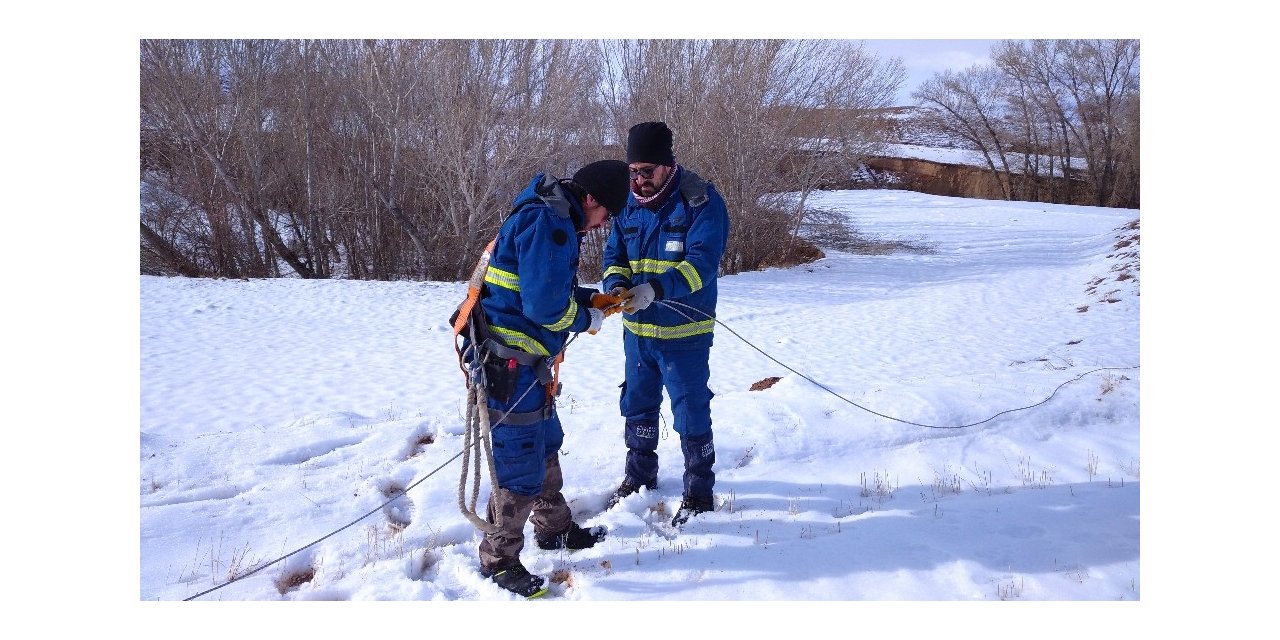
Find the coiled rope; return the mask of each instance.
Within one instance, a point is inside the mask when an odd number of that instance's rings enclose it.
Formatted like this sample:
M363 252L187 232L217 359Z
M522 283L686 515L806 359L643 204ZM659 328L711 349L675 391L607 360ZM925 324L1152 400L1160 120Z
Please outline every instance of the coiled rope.
M482 372L481 357L473 357L473 363L470 371L467 400L467 421L462 452L472 450L474 460L472 493L469 503L465 495L470 464L467 456L463 456L457 496L460 511L472 524L485 533L493 533L499 528L479 514L477 508L481 482L482 470L486 468L489 472L491 492L497 492L497 475L493 459L491 427L484 381ZM536 379L501 417L499 424L538 384Z
M480 376L480 358L476 358L472 367L467 397L467 418L464 432L463 453L471 449L474 459L473 487L469 505L466 499L466 491L469 463L468 456L462 455L461 471L457 495L459 510L472 524L485 533L496 532L496 526L481 517L476 510L479 496L482 471L482 459L488 469L492 485L496 483L496 473L493 462L492 449L491 427L488 413L487 394Z

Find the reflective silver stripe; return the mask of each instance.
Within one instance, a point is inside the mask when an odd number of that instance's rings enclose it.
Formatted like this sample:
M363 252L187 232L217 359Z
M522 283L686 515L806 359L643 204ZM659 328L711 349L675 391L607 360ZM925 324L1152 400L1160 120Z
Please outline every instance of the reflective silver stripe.
M567 310L560 320L553 324L542 325L550 330L555 331L563 331L568 329L573 323L576 318L578 312L579 306L575 301L571 300Z
M507 289L518 292L520 291L520 284L518 275L513 273L502 270L490 265L485 276L485 282Z
M676 339L709 333L713 331L715 322L712 318L687 324L672 326L664 326L640 323L624 320L623 323L625 328L638 336L659 339Z
M541 344L527 335L520 332L496 326L491 326L491 331L499 335L509 346L529 352L544 356L550 356L549 351Z

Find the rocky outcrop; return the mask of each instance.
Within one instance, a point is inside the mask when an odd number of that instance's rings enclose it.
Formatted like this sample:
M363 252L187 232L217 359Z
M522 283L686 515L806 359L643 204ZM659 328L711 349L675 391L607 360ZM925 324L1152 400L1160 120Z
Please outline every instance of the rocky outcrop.
M990 172L974 166L947 164L912 158L877 157L868 158L865 163L869 170L897 183L904 189L936 195L990 199L1004 199L1004 190Z
M916 158L873 156L865 160L866 173L873 177L869 186L879 187L888 186L935 195L998 200L1005 198L1006 190L992 172L982 167L971 165L946 163ZM1010 185L1015 200L1034 200L1073 204L1093 204L1088 184L1079 180L1066 181L1060 178L1051 183L1048 178L1037 178L1033 186L1025 176L1017 176L1018 184Z

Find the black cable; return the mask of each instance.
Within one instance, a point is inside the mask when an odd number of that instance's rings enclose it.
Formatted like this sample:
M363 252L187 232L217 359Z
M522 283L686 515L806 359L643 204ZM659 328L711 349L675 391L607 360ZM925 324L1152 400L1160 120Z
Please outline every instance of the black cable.
M721 326L767 358L847 403L874 415L890 420L918 427L938 429L961 429L983 424L1005 414L1033 408L1044 404L1051 400L1061 388L1097 371L1110 370L1136 369L1141 367L1101 367L1081 374L1061 384L1044 400L1028 406L1005 410L981 421L957 426L940 426L917 423L883 414L858 404L775 358L749 341L723 322L692 306L674 301L654 301L673 310L692 322L692 318L674 307L680 306L697 312ZM304 546L233 579L184 599L189 601L217 590L255 574L319 543L347 529L386 507L429 478L466 452L466 447L422 478L409 485L405 490L355 520ZM536 386L536 382L522 395L521 399ZM565 343L565 348L576 338L576 334Z
M184 601L189 601L217 590L255 574L319 543L345 530L385 508L396 500L406 495L411 490L467 452L468 447L464 448L432 471L380 505L349 523L304 546L235 578L184 599ZM538 385L536 379L499 419L498 424L509 415L523 398ZM473 442L472 447L477 446L479 442ZM476 410L487 410L487 406ZM567 347L572 338L564 344Z
M217 590L255 574L321 542L354 525L384 508L430 477L466 452L466 447L421 479L415 482L403 491L372 510L340 528L312 542L268 563L258 567L240 576L184 599L184 601L189 601Z
M847 403L874 415L890 420L918 427L936 429L962 429L983 424L1005 414L1037 407L1050 401L1061 388L1097 371L1112 370L1137 369L1139 366L1121 367L1101 367L1081 374L1061 384L1044 400L1028 406L1005 410L978 422L955 426L942 426L923 424L889 416L870 409L848 399L812 378L781 362L743 337L726 324L697 308L686 304L674 301L655 301L678 313L693 323L692 318L674 307L679 306L699 313L723 327L748 345L772 361Z

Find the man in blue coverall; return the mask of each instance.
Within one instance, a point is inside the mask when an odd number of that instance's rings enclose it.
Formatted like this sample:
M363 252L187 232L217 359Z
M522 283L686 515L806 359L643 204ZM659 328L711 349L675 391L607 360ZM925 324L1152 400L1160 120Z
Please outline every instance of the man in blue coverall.
M725 202L712 185L676 162L672 150L673 133L664 122L642 122L629 129L627 148L631 192L624 210L614 218L604 253L604 289L623 298L625 370L619 408L625 420L626 461L624 478L609 501L609 507L643 487L657 487L659 410L665 385L684 459L682 502L671 523L679 528L692 516L715 509L713 493L715 457L710 415L709 360L717 298L717 277L730 225Z
M552 366L572 333L598 331L605 316L612 313L619 299L578 285L579 241L588 230L603 227L611 213L617 213L626 203L628 179L627 164L614 159L587 164L566 181L539 173L515 199L512 212L502 225L490 257L479 302L490 334L478 350L482 353L492 435L494 469L498 487L489 498L487 520L498 527L485 535L479 547L481 574L509 591L531 598L546 593L544 578L530 574L520 561L525 521L533 521L536 544L543 550L593 547L605 534L604 526L584 529L572 520L572 514L561 492L563 482L558 455L564 434L554 403Z

